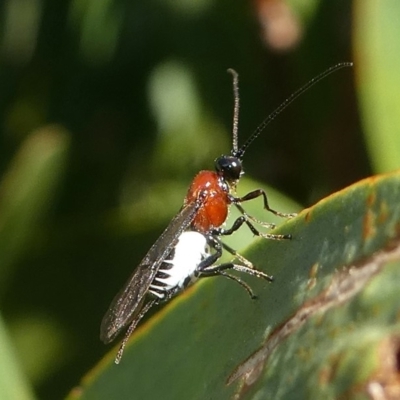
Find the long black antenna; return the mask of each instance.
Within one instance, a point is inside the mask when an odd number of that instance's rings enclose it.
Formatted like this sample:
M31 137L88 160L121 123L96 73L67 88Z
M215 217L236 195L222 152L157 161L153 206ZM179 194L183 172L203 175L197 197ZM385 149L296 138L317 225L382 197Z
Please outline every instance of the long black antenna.
M239 110L240 104L239 95L238 74L235 70L231 69L226 70L232 75L233 79L233 83L234 105L233 122L232 135L233 139L232 148L232 152L237 154L238 150L238 132Z
M253 133L241 147L237 150L237 122L235 118L238 118L238 113L239 105L237 104L239 101L238 92L236 95L235 84L238 85L238 79L237 74L233 70L234 82L235 103L234 119L234 138L233 140L234 144L232 152L232 155L241 159L245 152L252 142L256 139L269 123L273 121L279 114L297 98L314 85L332 73L344 67L353 67L353 62L342 62L330 67L326 70L310 80L291 95L272 112L256 129Z

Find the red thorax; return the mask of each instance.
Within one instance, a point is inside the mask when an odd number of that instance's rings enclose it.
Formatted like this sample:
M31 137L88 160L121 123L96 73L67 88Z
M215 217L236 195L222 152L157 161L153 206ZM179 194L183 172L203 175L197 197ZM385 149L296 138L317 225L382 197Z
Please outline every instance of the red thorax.
M230 202L228 194L230 193L227 185L222 185L219 175L215 172L211 171L200 171L195 177L191 185L185 198L185 205L192 202L199 198L200 194L205 197L204 203L199 210L192 223L192 228L202 233L206 233L212 229L221 226L226 220L228 213L228 207Z

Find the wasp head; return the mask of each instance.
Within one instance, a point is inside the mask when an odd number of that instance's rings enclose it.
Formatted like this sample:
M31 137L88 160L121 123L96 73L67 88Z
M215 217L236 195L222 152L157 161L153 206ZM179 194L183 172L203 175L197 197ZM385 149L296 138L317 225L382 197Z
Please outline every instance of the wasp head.
M231 185L235 185L243 173L242 164L239 158L234 156L225 156L227 155L218 157L215 161L215 168L219 176L224 179L227 183Z

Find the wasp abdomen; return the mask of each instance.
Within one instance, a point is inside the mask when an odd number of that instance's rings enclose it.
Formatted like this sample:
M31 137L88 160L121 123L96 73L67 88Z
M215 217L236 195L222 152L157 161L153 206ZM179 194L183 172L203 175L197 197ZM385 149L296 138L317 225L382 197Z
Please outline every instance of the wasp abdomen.
M206 237L198 232L188 231L181 234L175 247L168 258L164 260L154 279L149 288L149 292L160 299L169 298L170 291L175 293L185 288L188 284L196 279L195 273L199 264L209 255L208 247Z

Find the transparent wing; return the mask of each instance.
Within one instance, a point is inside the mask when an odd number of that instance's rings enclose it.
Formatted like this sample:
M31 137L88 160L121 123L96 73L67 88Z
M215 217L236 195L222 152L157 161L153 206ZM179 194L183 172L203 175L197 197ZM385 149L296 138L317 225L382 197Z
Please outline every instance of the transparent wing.
M181 233L186 230L194 218L203 201L200 198L198 201L185 205L173 219L161 235L148 252L119 293L116 295L102 321L100 331L100 338L105 343L111 342L126 325L132 321L141 308L146 294L161 264L169 254L176 244Z

